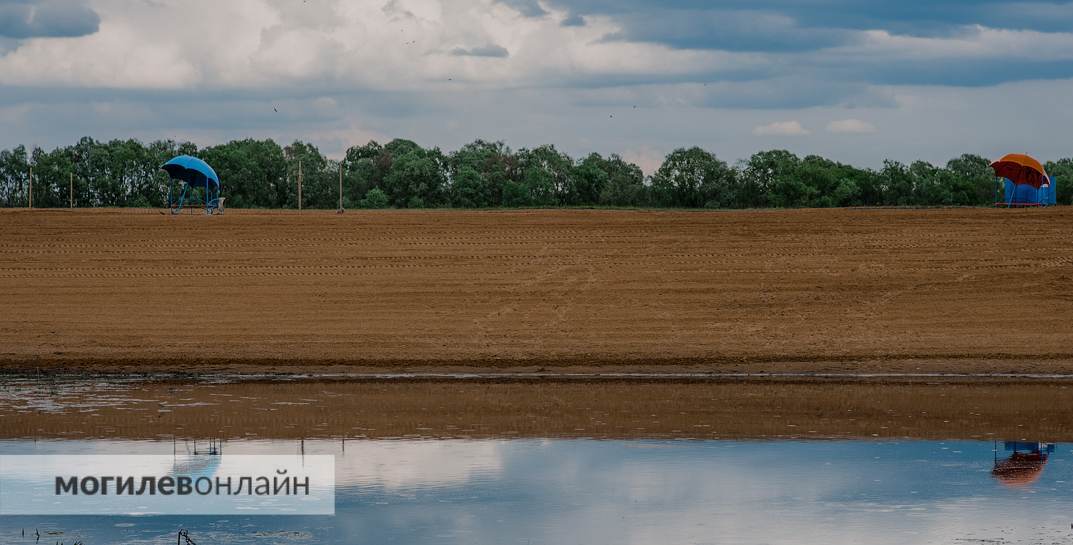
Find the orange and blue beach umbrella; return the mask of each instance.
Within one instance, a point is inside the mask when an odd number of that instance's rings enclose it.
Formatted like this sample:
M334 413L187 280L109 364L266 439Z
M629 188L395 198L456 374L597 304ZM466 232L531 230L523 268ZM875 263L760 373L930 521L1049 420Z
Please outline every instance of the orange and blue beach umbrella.
M1029 185L1036 189L1050 185L1050 180L1042 164L1034 158L1025 154L1009 154L991 164L991 166L997 176L1008 179L1016 185Z

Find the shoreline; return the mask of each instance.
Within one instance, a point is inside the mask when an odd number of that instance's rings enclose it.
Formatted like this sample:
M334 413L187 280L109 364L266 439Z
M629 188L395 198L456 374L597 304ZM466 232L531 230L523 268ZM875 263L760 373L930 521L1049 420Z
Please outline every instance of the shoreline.
M770 372L748 373L716 372L540 372L518 371L498 372L476 371L448 372L309 372L250 370L243 372L192 371L182 372L173 371L61 369L50 369L30 371L20 369L10 370L0 369L0 378L7 380L21 380L40 381L97 379L118 384L143 382L205 384L238 383L300 383L304 382L361 383L485 383L508 384L531 383L632 383L636 384L679 383L818 383L834 384L865 383L881 384L892 383L961 384L970 383L1073 383L1073 373L969 373L947 372L920 373L906 372L839 373L819 372Z
M1070 381L864 382L768 381L648 382L626 381L578 382L454 382L256 381L236 382L142 381L110 382L92 378L44 381L6 379L0 390L0 439L96 439L168 440L172 438L269 439L337 438L380 439L575 438L580 439L769 439L792 440L857 439L930 439L1015 440L1073 442L1073 407L1060 402L1073 394Z
M888 380L899 379L955 380L966 379L1038 379L1073 380L1073 358L1064 354L1024 356L1010 354L998 359L992 354L987 357L964 356L960 357L914 358L892 357L877 359L849 357L842 359L714 358L669 358L662 360L604 359L588 357L568 358L453 360L360 360L229 358L141 358L137 359L71 358L0 358L0 376L74 377L85 376L119 377L128 376L229 377L239 380L263 378L329 380L500 380L504 381L565 380L707 380L740 379Z

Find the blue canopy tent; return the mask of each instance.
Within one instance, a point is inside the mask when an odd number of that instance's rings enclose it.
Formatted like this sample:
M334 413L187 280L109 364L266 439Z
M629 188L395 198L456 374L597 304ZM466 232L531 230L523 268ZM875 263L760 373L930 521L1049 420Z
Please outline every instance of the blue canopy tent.
M1039 188L1034 188L1030 185L1023 184L1019 185L1009 179L1003 178L1004 186L1005 203L1007 207L1021 206L1055 206L1057 203L1057 195L1056 180L1054 176L1049 176L1047 185L1044 185Z
M217 174L207 163L198 158L186 155L173 158L160 168L168 173L171 181L177 180L183 183L182 188L177 200L173 200L173 184L169 183L168 200L168 205L174 215L181 212L191 187L204 187L204 202L207 215L222 209L223 200L220 196L221 183Z
M1047 206L1056 205L1056 179L1047 175L1044 165L1034 158L1026 154L1009 154L991 164L996 176L1004 183L1004 202L997 202L996 206L1015 207L1026 207Z

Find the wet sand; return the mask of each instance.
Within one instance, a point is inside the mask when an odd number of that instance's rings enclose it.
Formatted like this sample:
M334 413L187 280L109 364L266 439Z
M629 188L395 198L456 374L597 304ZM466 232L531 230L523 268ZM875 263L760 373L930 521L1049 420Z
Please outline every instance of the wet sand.
M0 211L0 368L10 371L205 372L300 372L321 373L482 371L635 372L785 372L1046 373L1073 374L1073 208L1041 210L814 210L719 212L617 211L392 211L333 213L228 212L225 216L164 216L152 211Z
M120 384L91 380L48 380L9 379L0 390L0 438L107 438L112 439L241 438L499 438L536 437L736 439L896 438L1073 441L1073 382L980 382L824 383L787 381L701 382L671 381L660 383L610 382L389 382L335 381L208 383L137 381Z

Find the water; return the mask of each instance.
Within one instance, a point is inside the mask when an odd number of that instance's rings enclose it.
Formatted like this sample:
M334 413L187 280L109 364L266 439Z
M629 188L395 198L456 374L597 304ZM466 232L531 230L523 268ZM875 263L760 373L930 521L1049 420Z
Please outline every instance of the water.
M1058 444L1043 464L1006 482L992 474L996 463L1013 455L1003 442L954 441L731 441L538 439L498 440L256 440L224 442L223 454L331 454L336 456L336 516L304 517L0 517L0 544L35 544L35 528L41 535L40 543L175 543L177 530L185 527L196 544L332 543L587 544L597 543L738 544L1070 543L1073 539L1073 447ZM188 441L42 440L0 440L0 454L170 454L192 447Z

